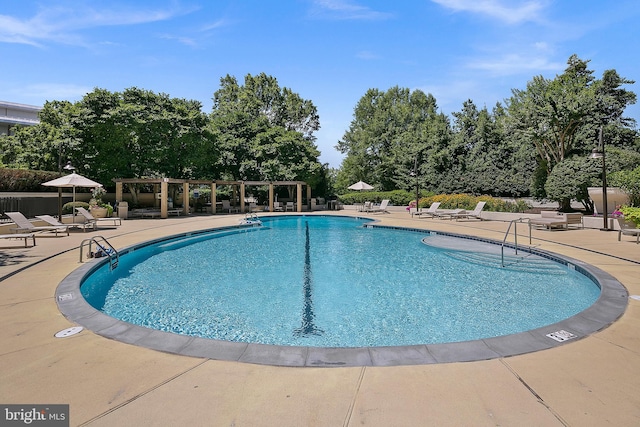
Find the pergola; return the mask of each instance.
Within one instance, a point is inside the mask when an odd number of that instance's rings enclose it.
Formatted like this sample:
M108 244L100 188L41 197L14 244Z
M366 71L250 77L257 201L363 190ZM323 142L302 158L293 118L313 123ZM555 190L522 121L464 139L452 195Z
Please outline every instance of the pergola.
M308 203L311 196L311 187L303 181L239 181L211 180L191 180L168 178L126 178L124 179L114 179L116 186L116 200L123 200L123 184L150 184L159 185L160 189L160 218L168 218L168 188L169 184L181 184L183 187L183 212L185 215L189 213L189 187L191 184L198 185L210 185L211 189L212 214L216 214L216 189L217 185L229 185L240 188L240 208L241 212L245 212L245 192L247 186L269 186L269 211L274 212L274 187L279 186L296 186L297 203L296 208L296 212L302 212L303 205ZM302 190L302 186L306 186L306 197L307 203L303 203Z

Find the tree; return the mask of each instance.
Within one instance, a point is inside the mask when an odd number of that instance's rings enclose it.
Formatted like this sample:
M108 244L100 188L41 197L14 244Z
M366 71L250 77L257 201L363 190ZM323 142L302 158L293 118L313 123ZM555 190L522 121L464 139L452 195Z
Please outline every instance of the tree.
M247 75L242 86L238 84L236 78L228 75L221 79L221 87L214 95L214 104L211 116L210 130L217 141L220 153L219 164L221 169L229 178L237 180L313 180L322 170L322 165L318 162L319 152L315 145L313 132L319 129L319 121L316 108L311 101L305 100L288 88L280 88L276 79L263 73L256 76Z
M588 61L581 60L575 54L568 59L568 66L563 73L552 80L537 76L527 84L527 90L513 90L513 95L508 102L508 108L511 130L519 135L524 140L533 144L541 161L538 163L547 167L547 177L555 167L571 155L586 155L591 149L597 129L602 126L628 126L633 122L621 116L628 105L635 103L636 95L620 86L633 82L620 77L614 70L605 71L602 80L596 80L593 76L593 71L587 69ZM561 200L562 209L568 209L570 204L570 194ZM544 180L537 180L541 186ZM554 184L553 188L560 188Z
M340 181L352 183L362 179L381 190L408 189L415 185L415 181L410 175L418 159L418 175L423 184L436 180L433 176L429 177L425 173L428 169L426 164L430 151L441 145L443 136L448 137L448 121L444 115L438 114L435 98L418 90L412 92L408 89L395 86L384 92L371 88L359 101L354 110L354 119L336 148L346 156L342 164Z

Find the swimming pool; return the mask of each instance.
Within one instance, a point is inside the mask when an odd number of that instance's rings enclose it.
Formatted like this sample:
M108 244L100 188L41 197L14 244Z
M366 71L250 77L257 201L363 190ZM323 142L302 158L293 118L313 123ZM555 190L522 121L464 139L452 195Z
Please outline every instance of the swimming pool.
M309 216L265 217L264 227L215 231L165 240L127 251L116 270L109 272L106 266L95 266L82 280L82 294L96 308L125 322L179 334L237 343L265 345L287 352L292 348L351 348L415 347L453 344L478 340L489 341L501 336L516 337L526 331L543 329L587 310L601 293L593 275L576 263L560 263L528 254L526 261L510 268L502 268L490 258L469 262L463 255L467 252L423 244L430 233L380 227L361 227L363 219ZM474 246L468 240L462 247Z

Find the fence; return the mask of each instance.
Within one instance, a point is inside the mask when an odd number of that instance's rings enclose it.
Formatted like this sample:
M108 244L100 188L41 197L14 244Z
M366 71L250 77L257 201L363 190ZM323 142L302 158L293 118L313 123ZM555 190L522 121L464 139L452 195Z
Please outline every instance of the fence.
M28 192L23 194L7 196L8 195L0 195L0 215L4 216L4 212L21 212L28 218L33 218L37 215L58 215L58 198L57 193L49 196L30 195ZM72 201L72 197L62 196L62 204ZM0 221L9 219L1 218Z

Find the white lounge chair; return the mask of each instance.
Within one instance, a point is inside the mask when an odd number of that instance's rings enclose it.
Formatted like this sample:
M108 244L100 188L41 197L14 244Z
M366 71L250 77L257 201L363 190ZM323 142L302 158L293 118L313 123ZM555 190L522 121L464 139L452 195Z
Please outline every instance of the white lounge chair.
M412 216L415 215L420 217L421 216L427 216L434 217L438 215L438 209L441 204L441 202L433 202L429 207L428 209L422 211L412 212Z
M274 211L280 212L284 211L284 209L281 203L276 201L275 203L274 201Z
M289 210L293 212L295 211L294 204L293 200L288 202L286 202L286 206L285 211L289 211Z
M80 207L77 207L76 210L78 212L83 216L85 220L85 224L92 227L97 230L98 226L98 223L110 222L114 226L121 225L121 220L119 217L101 218L96 218L88 211L84 208Z
M389 201L388 199L384 199L379 206L373 206L367 210L367 212L372 213L388 213L387 208Z
M36 218L41 220L47 223L51 226L62 227L76 227L83 226L83 224L64 224L59 221L55 218L49 215L36 215Z
M636 236L636 244L640 243L640 228L636 228L636 226L634 222L627 220L623 218L617 218L618 223L620 228L618 234L618 241L621 241L621 237L623 234L626 235Z
M467 218L478 219L483 220L481 213L486 203L485 201L478 202L474 210L470 211L463 210L460 212L450 214L451 219L455 218L457 220L461 218Z
M35 235L36 234L30 233L16 233L12 234L4 234L0 235L0 239L24 239L24 247L27 247L27 243L29 238L33 239L32 240L32 246L36 246Z
M55 232L56 237L59 232L66 232L67 236L69 235L69 226L65 225L57 226L35 226L20 212L4 212L18 227L11 230L20 233L29 232L31 233L48 231Z

